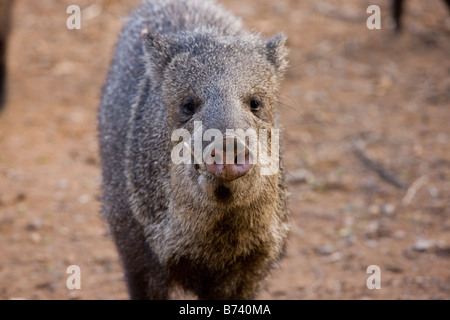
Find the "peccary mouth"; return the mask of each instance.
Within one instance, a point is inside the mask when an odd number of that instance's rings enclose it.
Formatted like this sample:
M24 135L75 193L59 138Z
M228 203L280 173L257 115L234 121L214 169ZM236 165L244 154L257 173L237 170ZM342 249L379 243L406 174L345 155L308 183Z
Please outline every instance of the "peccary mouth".
M209 189L216 200L221 203L228 203L232 202L233 198L233 193L230 183L234 182L223 180L219 178L207 171L205 167L197 164L195 164L194 167L195 170L198 175L198 182L201 184L206 183L210 185Z
M215 188L214 193L214 194L217 200L221 202L228 202L232 200L232 193L230 189L221 183Z

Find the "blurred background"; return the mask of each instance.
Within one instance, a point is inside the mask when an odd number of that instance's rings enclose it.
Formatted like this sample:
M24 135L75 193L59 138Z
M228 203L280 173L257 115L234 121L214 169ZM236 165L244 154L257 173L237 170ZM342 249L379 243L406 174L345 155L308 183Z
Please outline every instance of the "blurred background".
M302 0L222 0L225 6L243 19L248 28L258 30L268 37L282 31L287 35L291 63L281 90L280 121L283 126L284 160L287 168L292 229L285 258L271 275L259 299L450 299L450 14L442 0L406 0L403 16L403 30L396 34L391 16L391 0L325 1ZM8 49L8 102L0 116L0 299L128 299L117 253L100 215L100 176L96 124L100 94L117 37L126 16L139 1L93 0L15 0ZM77 4L82 10L81 30L67 30L67 6ZM82 290L69 290L66 286L68 265L80 265ZM368 5L377 4L381 10L381 30L369 30L366 25ZM381 290L371 290L366 287L367 268L375 264L381 269Z

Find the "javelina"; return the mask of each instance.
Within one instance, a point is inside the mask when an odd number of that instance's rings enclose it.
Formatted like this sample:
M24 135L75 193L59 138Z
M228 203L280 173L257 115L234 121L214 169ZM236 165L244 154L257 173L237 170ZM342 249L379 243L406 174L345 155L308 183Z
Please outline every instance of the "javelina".
M0 3L0 110L2 109L5 102L6 90L6 83L7 67L6 58L7 44L10 25L10 19L13 0L2 0Z
M170 297L171 289L177 286L195 294L201 299L249 299L255 297L262 281L282 256L288 231L285 184L282 165L278 162L275 174L264 174L261 162L250 160L258 156L249 150L249 139L227 134L227 129L266 130L270 147L270 138L276 127L275 113L279 83L287 66L287 53L284 34L279 34L270 39L246 31L241 22L219 4L203 0L146 1L132 13L120 35L103 92L99 116L99 132L103 187L103 213L117 246L125 272L130 297L134 299L165 299ZM181 140L172 134L179 128L194 136L200 134L200 140L209 128L217 134L208 141ZM173 151L179 145L192 163L175 164ZM195 142L202 152L215 161L194 161ZM221 150L225 163L215 158ZM238 156L245 160L239 164ZM222 140L216 132L223 134Z
M401 20L403 12L404 4L404 0L392 0L391 7L392 5L392 12L393 18L395 25L395 29L398 33L402 28L402 25ZM443 0L447 5L447 7L450 11L450 0Z

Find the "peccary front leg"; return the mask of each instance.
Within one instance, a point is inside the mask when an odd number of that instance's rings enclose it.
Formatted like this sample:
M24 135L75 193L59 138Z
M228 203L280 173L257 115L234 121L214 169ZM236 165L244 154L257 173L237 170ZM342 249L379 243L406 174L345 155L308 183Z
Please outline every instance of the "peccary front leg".
M401 20L404 7L404 0L392 0L392 15L395 25L395 31L398 32L402 29L402 24ZM450 0L443 0L446 4L449 10L450 10Z
M247 257L242 257L232 264L222 269L213 270L191 260L188 256L180 258L175 264L170 265L170 278L187 290L193 292L201 300L249 300L255 298L261 284L261 280L267 276L270 264L265 258L261 251L256 250Z
M395 25L395 29L398 33L401 29L401 17L403 9L403 0L393 0L392 3L392 12L393 18Z
M3 38L1 39L0 40L0 110L2 109L5 101L6 89L6 59L5 55L6 47L5 39Z
M120 228L112 231L116 240L117 246L121 259L125 274L129 295L132 300L144 300L148 299L165 300L169 298L166 272L153 253L146 242L142 228L142 226L133 219L126 220L121 220Z
M0 111L3 106L6 99L6 87L7 65L6 61L7 43L8 37L10 24L10 20L12 5L13 0L2 0L0 3Z

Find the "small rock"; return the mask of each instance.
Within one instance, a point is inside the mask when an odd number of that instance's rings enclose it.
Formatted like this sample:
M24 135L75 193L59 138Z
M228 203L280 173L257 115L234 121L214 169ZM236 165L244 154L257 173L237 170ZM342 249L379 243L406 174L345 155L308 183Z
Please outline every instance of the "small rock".
M423 252L433 248L436 246L436 242L434 240L422 239L418 239L413 246L412 249L416 251Z
M389 271L395 273L402 273L403 271L403 267L402 269L399 265L395 264L389 264L384 268Z
M89 20L93 19L97 17L102 13L103 9L103 8L100 4L96 3L95 3L82 10L82 15L85 20Z
M68 181L64 179L62 179L57 182L57 187L59 190L63 190L67 189L68 185Z
M323 245L325 246L320 246L315 248L314 251L316 254L321 255L329 255L333 253L334 249L334 247L330 245Z
M69 299L72 300L80 300L81 298L81 294L80 296L79 292L75 291L71 291L70 293L69 291Z
M81 195L78 199L79 203L84 204L88 203L90 200L90 196L86 194L85 195Z
M369 206L368 211L371 215L379 215L381 211L381 210L380 206L376 204L373 204Z
M287 11L286 5L282 3L274 3L271 8L273 13L277 15L282 15L286 13Z
M403 250L403 255L408 259L413 260L418 258L419 254L416 250L415 252L412 247L408 247Z
M19 214L24 215L28 213L28 208L26 204L22 202L17 205L17 210Z
M373 248L377 247L378 243L377 241L372 239L369 239L364 242L368 247Z
M323 261L326 262L335 262L341 260L342 256L343 255L339 252L335 252L323 258Z
M98 164L98 162L96 158L92 156L88 156L85 160L86 164L90 165L94 165L94 166Z
M450 257L450 246L437 246L436 250L436 254L439 256L444 257Z
M396 209L395 205L388 203L386 203L381 206L381 212L386 215L390 216L394 214Z
M64 198L64 193L59 191L57 192L55 192L54 195L54 200L58 201L62 201Z
M402 230L397 230L393 233L393 237L396 239L404 239L406 235L406 232Z
M26 226L26 230L29 231L35 231L41 229L43 225L43 223L42 219L34 219Z
M314 175L312 173L305 169L299 169L297 170L292 172L287 175L287 181L290 183L303 183L314 184L316 180Z
M434 186L430 186L428 189L428 192L432 198L439 198L440 194L439 189Z
M376 233L377 237L390 237L392 233L391 229L389 229L388 224L383 222L384 221L380 221L380 222L377 227Z
M344 227L346 228L342 228L338 231L338 235L343 238L351 236L353 233L353 228L351 227Z
M54 75L59 76L69 75L73 73L77 68L77 67L73 62L69 61L62 61L54 66L52 72Z
M16 202L22 202L26 200L26 194L24 193L19 193L16 197Z
M385 90L390 89L394 84L393 79L388 75L382 75L377 84L379 89L384 91Z
M41 241L42 237L36 232L34 232L30 234L30 238L32 242L37 243L39 243Z
M52 281L49 281L45 282L39 283L35 285L35 288L40 290L43 289L48 290L54 292L55 290L55 283Z
M344 238L345 244L349 246L353 245L355 243L356 239L356 237L355 236L351 234L351 235L348 236Z

